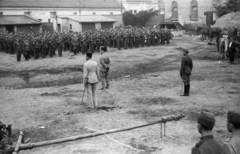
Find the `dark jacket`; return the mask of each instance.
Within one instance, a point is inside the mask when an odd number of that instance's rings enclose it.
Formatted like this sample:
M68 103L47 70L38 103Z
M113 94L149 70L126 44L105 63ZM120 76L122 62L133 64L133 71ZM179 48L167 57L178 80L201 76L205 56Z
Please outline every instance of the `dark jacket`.
M207 136L201 137L201 138L200 142L196 144L196 145L192 150L192 154L225 154L224 151L223 147L216 141L212 135Z
M234 54L237 50L236 49L237 45L234 40L231 45L231 47L229 47L231 42L229 42L228 49L229 53L233 53Z
M191 75L192 70L193 66L192 60L187 54L185 57L184 55L181 62L180 75L180 76L184 75L182 74Z

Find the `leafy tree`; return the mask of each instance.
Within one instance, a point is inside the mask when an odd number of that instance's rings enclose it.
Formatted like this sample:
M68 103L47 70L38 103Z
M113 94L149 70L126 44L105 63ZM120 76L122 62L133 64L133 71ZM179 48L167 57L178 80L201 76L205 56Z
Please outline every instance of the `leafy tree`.
M132 12L127 11L123 13L123 21L125 25L126 26L130 25L133 26L137 26L141 27L145 26L146 22L152 17L158 14L158 10L157 10L149 9L151 10L141 11L136 14L130 13Z
M127 12L124 12L122 16L123 16L123 21L125 26L131 25L132 26L137 26L138 22L139 22L137 16L136 18L136 14L135 16L132 12L128 11L125 11Z
M229 13L234 12L240 11L239 8L240 10L239 6L240 8L239 4L240 6L240 0L228 0L225 4L221 5L215 5L214 7L216 8L217 12L217 13L220 17L224 15Z

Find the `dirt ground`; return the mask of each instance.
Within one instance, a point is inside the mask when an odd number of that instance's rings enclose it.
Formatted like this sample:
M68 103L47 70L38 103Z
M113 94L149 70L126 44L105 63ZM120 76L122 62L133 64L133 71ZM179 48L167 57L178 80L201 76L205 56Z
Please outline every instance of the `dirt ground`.
M197 124L196 119L201 109L208 109L216 115L216 124L214 130L214 134L217 140L223 142L230 136L226 129L226 114L229 109L240 108L240 62L238 58L235 65L231 65L226 61L219 62L219 56L215 46L209 46L206 41L200 41L198 37L188 36L174 38L169 45L149 47L127 50L116 51L112 48L107 54L112 61L110 76L111 80L109 89L97 92L100 110L92 110L87 102L81 103L81 99L83 91L82 76L82 66L85 61L85 55L72 56L70 52L64 52L63 57L58 57L18 62L16 62L16 56L0 53L0 122L13 125L13 135L19 130L24 130L26 138L30 138L30 143L102 131L134 126L161 119L163 117L173 116L181 114L187 115L183 120L166 123L166 136L160 139L160 125L155 125L128 131L91 138L21 151L20 154L143 154L179 154L190 153L191 149L199 140L200 135L197 131ZM182 91L182 86L179 73L181 54L176 47L183 47L190 50L190 55L193 59L194 67L191 79L190 97L181 97ZM99 61L99 53L93 54L93 59Z

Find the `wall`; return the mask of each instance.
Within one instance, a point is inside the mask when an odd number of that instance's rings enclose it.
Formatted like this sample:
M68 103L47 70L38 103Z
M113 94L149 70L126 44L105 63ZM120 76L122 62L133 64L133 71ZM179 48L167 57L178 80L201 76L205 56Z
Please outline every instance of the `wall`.
M6 30L6 26L0 26L0 32L5 32Z
M53 23L42 23L42 31L54 32L53 31Z
M57 9L51 8L29 8L31 9L25 8L0 8L0 12L3 12L3 15L24 15L24 11L25 12L31 11L30 16L36 19L41 19L43 23L44 22L48 22L48 21L50 18L50 12L57 12L57 15L74 15L76 12L76 15L79 15L79 8L68 8L70 9L64 8L55 8ZM113 9L109 8L109 9L88 9L81 9L81 14L84 15L89 15L93 14L93 12L98 15L111 15L111 13L114 15L119 15L121 14L121 10L119 9Z
M191 24L196 26L197 25L201 25L206 24L206 17L204 14L204 12L211 11L215 10L214 9L212 5L212 3L223 3L227 0L197 0L198 4L198 20L196 21L191 21L190 18L190 9L191 1L193 0L165 0L165 19L170 19L171 15L172 15L171 10L172 6L172 2L175 1L178 3L178 20L180 24L185 25L183 24L191 25ZM214 17L215 19L218 17Z
M19 25L15 27L17 27L16 31L17 29L17 31L26 32L39 32L40 28L40 25Z

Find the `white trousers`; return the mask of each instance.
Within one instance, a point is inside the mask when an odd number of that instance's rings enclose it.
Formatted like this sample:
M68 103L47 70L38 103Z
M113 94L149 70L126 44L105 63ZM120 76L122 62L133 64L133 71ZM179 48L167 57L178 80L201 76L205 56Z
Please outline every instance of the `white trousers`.
M93 108L97 107L97 97L96 93L97 85L99 83L88 83L86 87L87 97L87 101L91 103L93 106Z

